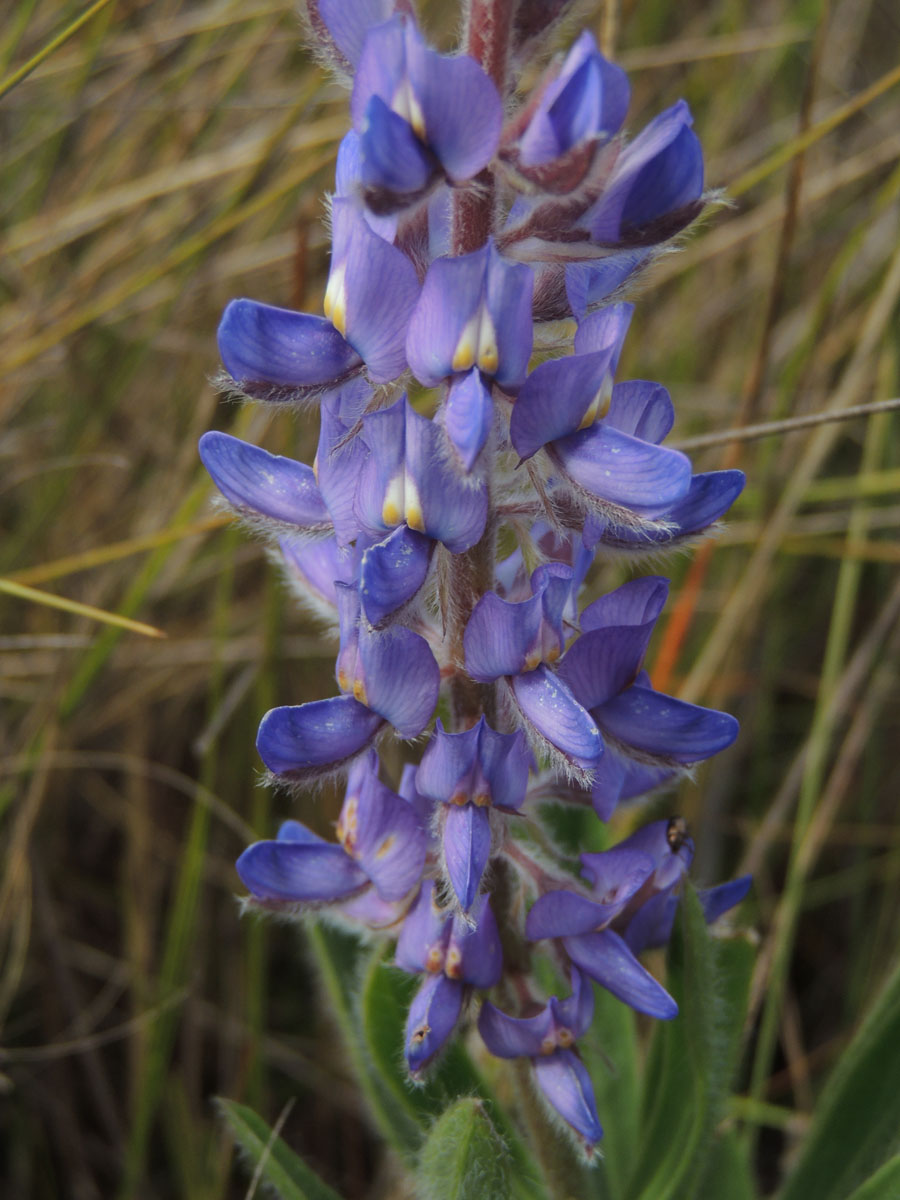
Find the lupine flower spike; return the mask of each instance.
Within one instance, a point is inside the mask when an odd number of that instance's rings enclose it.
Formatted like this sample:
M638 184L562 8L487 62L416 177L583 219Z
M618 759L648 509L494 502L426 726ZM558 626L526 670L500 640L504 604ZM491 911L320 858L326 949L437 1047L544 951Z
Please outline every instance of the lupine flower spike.
M326 777L346 781L333 841L287 819L275 838L250 845L237 862L250 906L285 913L326 912L395 944L393 963L421 980L408 1014L403 1044L411 1077L427 1073L458 1030L475 1027L491 1056L521 1060L555 1121L588 1153L602 1134L592 1081L578 1049L591 1030L595 982L640 1013L671 1021L678 1006L639 956L669 940L694 846L680 818L656 820L616 842L623 807L633 830L641 798L660 791L735 741L735 719L655 690L643 662L669 589L662 576L633 577L598 598L584 595L593 564L636 560L703 534L721 518L744 485L740 471L694 474L687 456L663 444L676 419L671 397L658 382L618 377L633 307L622 294L704 207L704 158L683 100L628 138L628 79L586 32L542 71L530 96L513 87L568 5L471 0L462 52L444 55L428 45L409 0L305 0L306 25L318 55L351 90L330 205L331 261L320 314L239 298L227 306L218 333L227 390L264 403L299 403L318 423L318 451L309 466L216 431L201 439L200 455L225 503L274 546L289 586L336 635L336 694L274 709L261 718L257 746L272 779L305 788ZM582 854L575 879L541 824L545 800L581 805L586 820L611 823L605 852ZM749 879L698 892L709 923L743 899ZM539 955L550 956L560 995L548 998L533 968ZM398 763L397 739L406 765L389 780L379 760Z

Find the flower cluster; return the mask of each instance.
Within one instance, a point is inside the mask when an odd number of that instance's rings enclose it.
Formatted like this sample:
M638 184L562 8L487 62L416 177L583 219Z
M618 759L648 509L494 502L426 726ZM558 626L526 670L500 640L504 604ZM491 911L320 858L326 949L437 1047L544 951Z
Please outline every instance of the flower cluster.
M290 583L337 631L336 696L270 711L259 726L258 750L273 779L304 785L346 775L346 795L333 844L294 820L243 853L237 867L255 905L279 911L327 906L362 927L396 939L395 964L422 979L406 1024L406 1056L413 1076L425 1070L488 988L512 1014L482 996L476 1026L493 1055L529 1059L539 1091L587 1149L602 1135L591 1083L575 1044L592 1022L593 980L638 1011L669 1020L678 1007L638 956L668 939L694 847L679 819L653 822L601 854L582 854L580 880L551 858L539 804L591 804L600 821L730 745L738 731L733 717L655 691L642 663L669 586L659 577L635 578L583 607L582 585L598 557L657 553L713 526L743 487L736 470L694 475L687 457L662 445L674 422L670 397L659 383L615 378L632 311L621 292L698 213L704 201L703 156L681 101L628 141L622 132L629 104L628 80L584 32L564 58L552 60L530 96L515 96L511 86L565 5L505 5L506 26L487 0L470 5L467 45L481 56L439 54L427 44L404 0L307 0L308 24L321 56L351 83L351 128L341 144L331 208L332 252L322 317L239 298L228 305L218 333L230 391L267 403L317 404L320 433L313 467L215 432L201 439L200 454L220 493L241 517L276 540ZM393 788L380 779L379 742L427 738ZM567 999L541 999L528 963L548 947L572 990ZM710 922L742 898L747 879L699 894Z

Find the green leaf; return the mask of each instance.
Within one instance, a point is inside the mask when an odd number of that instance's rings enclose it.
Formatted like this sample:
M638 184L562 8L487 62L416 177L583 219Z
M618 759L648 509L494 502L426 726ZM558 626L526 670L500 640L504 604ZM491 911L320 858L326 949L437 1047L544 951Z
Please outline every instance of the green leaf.
M852 1193L848 1200L896 1200L900 1195L900 1155L897 1155L884 1164L876 1173Z
M217 1098L216 1103L235 1139L244 1152L253 1172L261 1169L260 1178L278 1193L282 1200L341 1200L339 1194L332 1189L287 1146L252 1109L223 1098Z
M364 1033L363 1022L355 996L358 985L359 967L362 957L362 944L352 935L318 923L307 927L308 936L318 964L330 1003L330 1010L341 1031L351 1064L379 1131L408 1163L414 1163L424 1137L424 1122L415 1118L409 1107L398 1094L394 1079L389 1075L383 1075L379 1063L373 1059L370 1045Z
M504 1143L494 1128L482 1102L474 1097L457 1100L444 1112L435 1124L423 1148L420 1165L418 1194L421 1200L486 1200L508 1200L511 1196L510 1168L511 1161Z
M579 1042L580 1052L593 1082L598 1114L604 1129L600 1169L606 1174L608 1193L615 1198L625 1195L626 1184L640 1153L640 1076L638 1056L636 1017L634 1011L602 987L595 986L595 1011L591 1030Z
M900 967L898 963L880 995L832 1073L818 1103L815 1118L802 1149L800 1157L781 1194L781 1200L843 1200L900 1147Z
M709 1157L716 1145L714 1130L722 1115L734 1069L754 952L745 938L722 940L711 937L698 899L692 887L685 888L669 957L668 987L679 1005L679 1015L673 1021L657 1024L644 1077L644 1109L637 1166L625 1195L656 1200L680 1200L703 1195L702 1182Z
M715 1139L708 1161L706 1172L701 1185L694 1194L699 1197L721 1197L730 1200L754 1200L757 1195L752 1170L735 1129L731 1128Z

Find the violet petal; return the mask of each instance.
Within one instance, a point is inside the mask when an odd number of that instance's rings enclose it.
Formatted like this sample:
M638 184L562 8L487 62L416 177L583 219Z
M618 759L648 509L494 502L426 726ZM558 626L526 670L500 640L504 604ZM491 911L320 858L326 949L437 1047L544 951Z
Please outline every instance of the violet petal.
M256 446L221 432L208 432L201 437L199 447L200 456L213 481L225 497L238 511L261 515L283 523L309 529L329 529L331 520L311 468L290 458L274 455Z
M237 860L236 867L245 886L259 899L292 902L316 902L340 899L368 883L364 870L346 854L341 846L327 843L315 844L280 840L258 842L247 848Z
M685 764L704 760L732 744L739 733L739 723L729 714L687 703L654 691L650 688L637 685L593 710L593 714L600 727L626 746L662 758Z
M678 1014L678 1007L674 1000L637 960L619 935L608 928L599 932L564 939L564 947L575 965L625 1003L638 1011L660 1019L672 1019Z
M407 1019L405 1038L405 1055L410 1072L415 1074L425 1068L442 1048L454 1029L461 1010L463 987L462 983L449 979L444 973L426 977L412 1002Z
M464 913L470 909L478 893L483 873L490 853L491 839L490 821L487 809L470 803L462 805L447 805L444 810L443 851L449 877L458 901Z
M582 768L590 770L599 762L604 750L602 737L591 716L575 698L565 683L543 665L530 672L514 677L511 682L516 701L521 711L542 737Z
M263 304L247 299L237 299L230 302L225 310L218 329L218 342L221 359L230 376L247 390L254 384L271 384L285 386L324 386L336 383L361 368L362 358L326 318Z
M315 777L323 772L341 765L368 746L383 723L383 718L349 696L340 696L296 706L285 706L271 710L262 718L257 739L257 749L266 766L275 774L299 779Z
M534 1059L534 1068L536 1081L551 1105L589 1144L599 1141L603 1132L597 1114L592 1084L586 1067L572 1050L557 1050L554 1054Z

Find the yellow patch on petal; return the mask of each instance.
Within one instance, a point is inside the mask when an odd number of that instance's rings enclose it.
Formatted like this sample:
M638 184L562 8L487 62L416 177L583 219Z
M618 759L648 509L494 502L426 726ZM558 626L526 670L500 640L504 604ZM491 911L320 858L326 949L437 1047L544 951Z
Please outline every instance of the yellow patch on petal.
M396 841L396 837L394 834L390 834L380 844L376 852L376 858L382 858L386 856L393 847Z
M438 946L432 946L428 951L425 960L425 968L428 973L438 973L443 969L444 959L444 953L442 948Z
M401 524L403 520L404 498L404 479L402 473L389 482L385 495L382 511L382 519L385 525L392 527Z
M394 92L391 104L391 110L408 122L416 134L422 141L426 141L426 128L424 114L418 99L413 91L408 77L404 77Z
M607 415L610 407L612 390L612 381L607 375L588 407L578 426L578 430L586 429Z
M452 371L459 373L469 370L475 363L479 347L480 325L480 311L476 311L466 324L458 341L451 363Z
M407 527L425 533L425 523L419 495L416 487L413 481L407 476L405 483L405 516Z
M325 314L340 333L345 336L346 330L346 262L332 269L329 278L323 304Z
M415 133L423 142L426 141L426 125L423 111L417 97L409 87L409 122Z
M499 363L499 353L495 330L490 316L486 308L482 307L478 341L477 362L479 369L488 374L495 374Z
M368 703L367 696L364 683L362 679L358 678L354 680L352 689L354 698L362 704L367 705Z
M524 671L530 671L535 669L540 665L543 660L542 654L540 648L536 648L529 653L526 657L524 667Z
M337 823L336 833L339 842L348 854L353 854L355 850L358 831L358 798L354 795L346 800Z
M444 967L445 974L452 979L459 979L462 975L462 956L458 948L451 946L447 955Z

